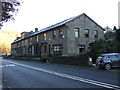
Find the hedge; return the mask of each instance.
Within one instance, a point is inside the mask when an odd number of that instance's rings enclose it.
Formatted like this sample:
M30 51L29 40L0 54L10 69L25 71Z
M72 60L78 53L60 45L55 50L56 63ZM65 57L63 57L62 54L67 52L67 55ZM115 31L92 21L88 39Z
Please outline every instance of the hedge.
M67 57L63 56L55 56L57 57L53 57L53 59L49 62L53 63L62 64L70 65L83 66L88 66L88 61L89 63L88 58L87 56L71 56Z

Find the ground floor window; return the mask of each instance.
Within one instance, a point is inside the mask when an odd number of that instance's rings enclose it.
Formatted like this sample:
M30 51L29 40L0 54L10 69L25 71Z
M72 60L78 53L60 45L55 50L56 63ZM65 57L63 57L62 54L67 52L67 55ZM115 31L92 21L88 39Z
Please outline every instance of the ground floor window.
M79 49L80 54L81 52L85 52L85 45L81 45L80 44Z
M53 45L53 49L54 55L62 55L62 45Z

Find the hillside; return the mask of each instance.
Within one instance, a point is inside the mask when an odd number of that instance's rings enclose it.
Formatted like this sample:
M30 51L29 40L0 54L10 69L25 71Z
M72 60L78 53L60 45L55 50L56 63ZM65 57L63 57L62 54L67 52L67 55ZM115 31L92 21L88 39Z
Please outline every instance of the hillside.
M11 44L16 38L17 37L21 36L20 35L20 33L16 31L0 31L0 54L5 53L10 53L11 51Z

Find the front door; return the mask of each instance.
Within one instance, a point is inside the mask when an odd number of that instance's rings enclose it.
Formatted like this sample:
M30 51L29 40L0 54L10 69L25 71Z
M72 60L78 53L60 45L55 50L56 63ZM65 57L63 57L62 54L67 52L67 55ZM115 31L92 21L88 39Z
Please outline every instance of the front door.
M51 52L51 45L49 43L49 55Z
M39 54L41 58L41 46L39 46Z

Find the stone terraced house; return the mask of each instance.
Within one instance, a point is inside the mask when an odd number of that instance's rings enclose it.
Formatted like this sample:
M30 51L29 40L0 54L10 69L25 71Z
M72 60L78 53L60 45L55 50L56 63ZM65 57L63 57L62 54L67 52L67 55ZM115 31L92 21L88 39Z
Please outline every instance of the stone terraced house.
M104 29L89 17L84 13L83 14L76 16L58 23L43 29L39 30L36 27L35 32L25 32L21 33L21 37L15 40L11 45L11 54L17 56L33 56L38 57L50 54L54 55L67 56L74 56L79 55L85 53L89 51L89 44L97 40L97 39L101 39L104 38Z

